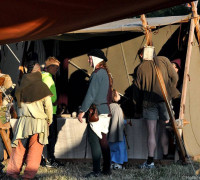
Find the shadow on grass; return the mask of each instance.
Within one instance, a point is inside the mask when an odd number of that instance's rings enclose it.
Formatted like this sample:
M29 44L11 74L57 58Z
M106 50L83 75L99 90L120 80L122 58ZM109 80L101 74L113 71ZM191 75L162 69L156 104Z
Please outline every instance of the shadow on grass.
M122 170L113 170L111 175L109 176L101 176L97 178L91 178L89 179L104 180L110 179L119 180L135 180L133 179L140 180L157 179L161 180L170 179L176 180L189 179L200 179L200 177L195 175L195 173L192 167L193 166L195 170L199 169L200 165L200 163L194 162L191 164L184 165L171 163L172 164L166 164L164 165L159 163L155 163L156 167L155 169L139 169L138 166L140 164L136 164L129 162L128 162L126 166L126 169ZM84 176L90 172L91 172L92 168L92 163L90 162L66 162L65 166L64 167L56 168L52 168L40 167L38 171L35 179L44 180L79 180L84 179ZM3 180L9 180L6 176ZM23 170L21 174L22 176L23 174ZM4 168L5 172L6 168ZM24 166L23 169L24 171Z

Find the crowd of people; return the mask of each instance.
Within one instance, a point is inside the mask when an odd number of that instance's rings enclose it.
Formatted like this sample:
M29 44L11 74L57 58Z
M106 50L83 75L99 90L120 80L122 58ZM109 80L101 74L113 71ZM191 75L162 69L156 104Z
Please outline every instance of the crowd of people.
M28 57L28 61L26 65L26 72L15 89L13 99L16 103L17 107L16 109L18 117L17 124L12 140L12 151L11 156L8 162L6 176L16 179L18 178L23 165L27 164L22 179L34 179L40 165L57 168L64 165L61 162L57 161L54 154L57 137L57 118L56 114L57 108L57 93L54 78L59 68L60 62L54 57L49 57L45 62L45 68L43 72L38 62L38 55L32 52ZM91 177L98 177L102 174L106 175L110 175L112 169L123 169L125 164L128 160L125 136L125 126L128 124L125 117L122 109L118 103L120 99L120 95L113 87L113 80L106 63L108 60L103 51L99 49L92 49L88 54L88 62L90 67L94 69L90 79L88 89L79 111L78 120L83 124L83 117L87 117L87 113L91 105L95 105L98 115L97 121L91 121L87 118L87 133L92 155L93 167L92 171L85 176L86 178ZM166 131L165 124L169 122L169 117L165 103L161 92L153 63L156 62L161 71L168 94L169 101L180 96L180 94L176 87L178 79L178 75L174 68L180 68L180 63L176 66L178 60L174 61L174 66L166 57L158 56L150 60L143 58L143 51L140 55L142 60L137 69L134 85L133 100L135 104L135 117L143 117L147 124L148 144L148 154L147 161L142 164L139 168L154 168L154 157L156 146L156 127L159 122L161 129L161 142L163 149L163 159L167 158L168 154L168 139ZM4 166L0 162L0 171L1 175L5 175L3 171ZM0 151L0 160L3 161L2 149ZM0 147L4 146L0 135ZM101 154L103 157L103 166L101 169Z

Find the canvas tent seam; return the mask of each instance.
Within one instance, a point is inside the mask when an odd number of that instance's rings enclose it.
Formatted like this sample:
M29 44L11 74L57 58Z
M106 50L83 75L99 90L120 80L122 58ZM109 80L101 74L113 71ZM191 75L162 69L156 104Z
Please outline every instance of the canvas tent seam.
M131 86L131 84L130 80L127 66L126 59L123 47L122 43L120 43L120 47L121 45L123 59L126 71L127 78L129 83L129 86Z

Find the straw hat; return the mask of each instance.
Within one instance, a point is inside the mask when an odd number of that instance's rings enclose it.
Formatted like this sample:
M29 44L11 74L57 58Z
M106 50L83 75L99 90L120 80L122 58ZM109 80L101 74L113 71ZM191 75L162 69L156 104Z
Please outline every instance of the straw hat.
M55 65L59 66L60 64L60 62L54 57L49 57L45 62L45 66L47 67L51 65Z

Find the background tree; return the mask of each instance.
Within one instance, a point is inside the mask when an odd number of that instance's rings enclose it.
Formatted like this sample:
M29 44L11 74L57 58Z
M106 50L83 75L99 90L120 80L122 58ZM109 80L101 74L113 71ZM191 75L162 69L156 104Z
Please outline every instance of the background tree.
M147 18L148 17L157 17L170 16L174 16L187 15L191 13L192 11L191 12L191 7L189 3L185 3L187 4L181 4L183 5L176 6L169 8L160 10L145 14ZM200 4L199 2L197 7L198 15L200 12ZM139 16L138 17L139 19Z

